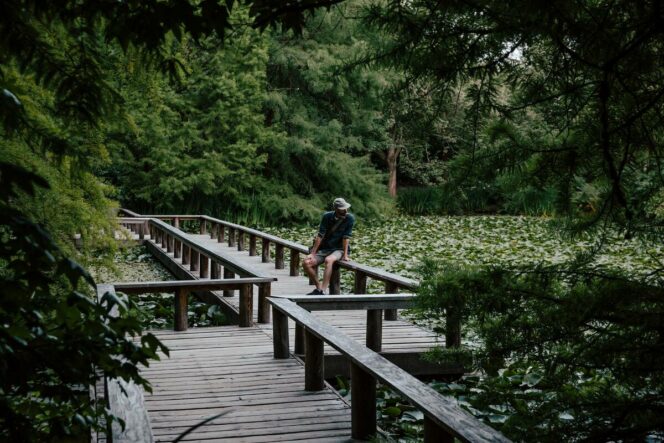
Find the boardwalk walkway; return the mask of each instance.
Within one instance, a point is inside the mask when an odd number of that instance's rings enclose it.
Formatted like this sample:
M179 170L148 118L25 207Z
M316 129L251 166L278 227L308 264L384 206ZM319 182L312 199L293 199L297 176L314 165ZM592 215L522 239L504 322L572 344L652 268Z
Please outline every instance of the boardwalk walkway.
M241 328L235 326L194 328L184 331L151 331L170 349L170 356L151 364L142 373L153 385L153 392L144 394L146 408L155 441L172 441L193 426L199 425L181 441L221 442L312 441L351 441L351 407L329 386L314 392L305 391L305 368L300 356L283 359L275 359L272 324L258 322L259 290L253 285L253 325ZM292 269L276 269L274 262L267 262L259 255L254 255L204 234L186 234L178 229L169 234L178 238L179 246L161 238L153 239L145 232L141 235L153 254L182 279L199 279L201 267L209 274L213 262L200 263L200 268L175 257L175 248L184 256L184 243L213 256L223 257L234 266L245 267L264 278L272 277L271 296L303 295L312 290L307 277L291 275ZM426 362L420 363L420 355L441 342L438 336L411 323L405 318L382 322L382 355L403 367L403 363L427 366ZM367 332L367 309L359 311L346 310L316 311L316 317L335 327L359 343L364 343ZM349 372L349 362L326 343L323 354L325 361L324 375L328 377ZM215 290L215 298L233 311L240 312L239 289L232 293ZM295 343L295 324L289 322L290 343ZM458 373L458 366L449 372Z
M145 401L156 442L171 442L181 433L203 420L221 413L226 414L207 423L186 436L183 441L230 442L307 441L348 441L350 437L350 408L332 389L316 392L304 392L304 366L296 359L275 360L272 351L272 340L261 329L254 327L241 329L235 326L191 329L183 332L165 331L152 331L170 348L170 357L154 363L142 373L153 383L153 394L145 394Z

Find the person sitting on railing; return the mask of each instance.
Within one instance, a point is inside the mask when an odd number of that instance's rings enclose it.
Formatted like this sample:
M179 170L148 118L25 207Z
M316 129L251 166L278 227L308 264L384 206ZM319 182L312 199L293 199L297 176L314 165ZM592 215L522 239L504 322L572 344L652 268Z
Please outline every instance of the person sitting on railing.
M342 198L336 198L333 203L334 211L325 212L322 217L318 233L309 254L303 261L303 268L317 288L306 295L324 295L330 283L334 264L337 260L348 261L350 252L350 241L355 220L354 216L347 212L351 205ZM318 279L316 267L325 261L325 267L322 284Z

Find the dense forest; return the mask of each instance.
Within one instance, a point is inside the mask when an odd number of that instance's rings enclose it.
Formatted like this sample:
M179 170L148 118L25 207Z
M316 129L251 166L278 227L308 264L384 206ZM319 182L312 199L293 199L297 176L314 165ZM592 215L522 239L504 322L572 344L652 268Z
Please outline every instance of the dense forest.
M132 302L106 297L99 304L90 299L95 284L85 268L100 257L113 258L116 209L123 206L141 213L199 213L250 225L286 226L314 222L336 196L344 196L362 220L377 220L397 214L429 215L512 214L550 217L566 235L592 235L594 250L555 265L469 267L429 262L422 264L421 316L440 322L447 311L465 317L485 346L462 352L487 377L474 385L473 410L507 402L514 408L510 420L491 423L516 440L543 441L555 435L571 441L640 441L664 436L664 257L656 256L660 268L638 278L593 261L610 237L664 240L664 6L658 1L541 2L348 0L344 1L199 1L59 1L8 0L0 4L0 205L3 214L0 229L0 439L8 441L60 441L98 426L109 412L81 400L96 376L91 367L146 385L137 369L162 347L150 336L138 345L124 337L141 329L136 317L110 318L111 308L132 312Z

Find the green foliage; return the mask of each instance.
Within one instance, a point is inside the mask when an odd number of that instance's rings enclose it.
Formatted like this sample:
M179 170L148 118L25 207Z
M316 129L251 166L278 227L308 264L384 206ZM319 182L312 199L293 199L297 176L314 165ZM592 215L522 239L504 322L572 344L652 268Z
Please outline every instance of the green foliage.
M423 314L443 323L448 310L461 314L463 328L469 333L475 360L486 376L481 381L470 379L463 385L463 405L516 440L556 441L565 440L640 440L651 434L662 434L664 430L661 412L664 388L661 328L664 294L661 287L627 279L620 274L598 266L578 262L564 265L510 270L493 268L477 269L427 264L418 299Z
M90 428L101 429L113 419L103 405L89 402L89 389L95 385L98 377L96 369L110 377L131 380L149 389L148 382L138 373L138 364L148 365L148 360L158 358L157 350L168 352L155 337L148 333L138 344L130 338L140 333L140 325L137 319L126 315L134 304L106 293L99 302L94 300L94 281L80 265L65 256L42 226L28 219L10 203L22 193L34 197L37 187L49 186L44 179L22 168L2 162L0 166L0 208L3 214L0 230L0 267L2 302L0 308L0 438L9 441L60 441L64 439L89 435ZM111 316L110 312L117 308L120 316Z

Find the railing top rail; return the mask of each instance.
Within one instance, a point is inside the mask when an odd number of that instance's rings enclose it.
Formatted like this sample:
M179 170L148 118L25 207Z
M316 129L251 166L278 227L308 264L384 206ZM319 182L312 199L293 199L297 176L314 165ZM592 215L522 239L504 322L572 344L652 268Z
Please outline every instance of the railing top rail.
M406 309L412 307L415 296L414 294L372 294L370 295L333 295L321 296L283 295L273 296L273 298L286 299L294 302L299 306L309 311L338 310L357 310L380 309Z
M462 409L450 400L389 361L379 354L362 345L349 337L336 328L324 322L292 301L287 299L270 297L269 301L274 307L303 326L310 332L330 345L375 378L386 384L404 396L427 415L430 419L456 437L465 442L508 442L509 440L500 433L480 421Z
M264 278L272 278L266 275L252 267L241 262L234 258L222 253L216 252L196 243L185 236L183 232L176 228L158 219L152 218L148 222L157 227L166 231L175 238L176 238L184 244L193 249L203 253L208 257L219 262L223 263L226 268L241 276Z
M119 223L136 224L144 223L147 221L149 221L149 217L116 217L116 218Z
M142 215L128 209L124 208L119 208L118 212L126 214L131 217L141 217Z
M117 291L134 294L141 293L157 292L172 291L181 288L185 288L192 291L199 290L208 290L236 288L246 284L255 284L270 283L278 279L269 276L268 278L250 278L199 280L158 281L140 282L117 282L112 284Z

